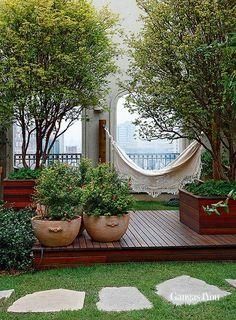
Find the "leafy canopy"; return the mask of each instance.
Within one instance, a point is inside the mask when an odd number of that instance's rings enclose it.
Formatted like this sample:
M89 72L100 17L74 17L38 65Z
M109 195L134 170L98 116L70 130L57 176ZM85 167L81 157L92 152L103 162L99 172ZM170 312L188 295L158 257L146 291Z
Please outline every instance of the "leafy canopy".
M236 129L235 82L232 82L233 76L235 80L236 54L235 49L232 45L231 32L235 30L236 18L235 3L230 0L139 0L139 5L144 12L143 16L144 26L139 36L131 39L130 44L132 51L132 61L130 67L131 80L127 83L127 88L130 93L128 105L131 111L138 112L139 116L136 122L140 127L142 135L147 138L165 138L174 139L184 137L197 140L205 146L212 154L215 165L215 177L219 178L223 177L223 172L220 153L223 147L227 150L231 167L227 173L229 179L236 179L235 167L236 159ZM207 139L207 144L202 140L202 132Z
M88 0L0 0L0 105L13 112L15 122L21 127L23 140L22 146L23 164L27 166L25 159L30 138L36 139L36 168L44 163L55 141L74 121L80 117L83 109L103 104L103 97L107 90L108 76L116 70L114 59L116 52L112 39L116 18L105 8L98 13ZM62 120L66 120L66 129L61 126Z
M83 105L96 105L100 97L102 87L106 84L106 76L115 69L112 57L114 48L108 35L114 23L114 19L106 12L98 14L88 1L84 0L52 0L6 0L0 2L0 31L1 65L2 89L8 89L8 95L4 98L5 102L10 94L15 98L15 106L27 105L30 110L44 103L46 108L39 110L44 113L39 115L43 120L48 111L46 107L58 103L65 102L65 108L68 101L74 106Z

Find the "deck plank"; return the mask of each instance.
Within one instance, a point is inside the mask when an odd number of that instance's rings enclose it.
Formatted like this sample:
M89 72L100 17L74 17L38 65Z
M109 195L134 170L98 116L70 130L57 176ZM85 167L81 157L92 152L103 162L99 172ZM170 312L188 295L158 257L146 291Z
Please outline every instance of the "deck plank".
M67 267L77 266L82 264L105 263L132 261L196 261L219 260L236 260L236 235L200 235L179 221L179 215L178 211L152 211L139 211L131 213L131 217L129 227L125 235L118 241L106 243L93 242L85 230L80 237L77 237L73 244L67 247L54 248L48 247L43 247L37 242L33 248L34 258L34 264L37 269L43 269L59 267Z
M170 243L167 236L162 232L162 228L155 224L152 218L152 221L146 212L142 213L144 212L139 213L137 212L135 216L137 220L140 220L140 223L144 225L146 230L152 235L155 240L155 246L161 246L165 247L169 245L170 245ZM145 218L145 219L143 218L144 216Z

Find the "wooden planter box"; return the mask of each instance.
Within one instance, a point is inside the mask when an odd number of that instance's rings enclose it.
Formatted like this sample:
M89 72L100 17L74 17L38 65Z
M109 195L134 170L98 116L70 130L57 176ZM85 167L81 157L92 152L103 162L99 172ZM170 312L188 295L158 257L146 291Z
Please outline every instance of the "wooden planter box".
M216 197L212 198L207 197L197 196L185 190L179 190L180 208L180 221L192 229L200 234L236 234L236 200L229 199L229 213L225 213L223 209L219 209L221 215L219 216L214 213L210 215L204 212L203 206L212 205L210 204L216 203L221 200L225 200L225 198Z
M3 183L3 200L8 203L7 204L8 207L12 207L16 209L21 209L29 206L32 205L33 201L32 196L34 192L34 189L36 182L35 180L4 180Z

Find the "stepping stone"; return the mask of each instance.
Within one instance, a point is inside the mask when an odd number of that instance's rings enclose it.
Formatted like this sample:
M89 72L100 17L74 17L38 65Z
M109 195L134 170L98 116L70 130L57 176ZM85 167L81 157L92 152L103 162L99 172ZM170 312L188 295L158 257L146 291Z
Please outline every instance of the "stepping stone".
M210 285L203 281L192 277L183 275L166 281L156 286L156 293L168 301L175 305L194 305L201 302L212 301L218 300L223 297L229 295L230 293L222 290L215 286Z
M98 309L102 311L118 311L116 312L125 311L140 310L145 309L149 309L153 307L149 300L135 287L107 287L100 290L99 295L100 301L96 304Z
M20 313L37 312L57 312L67 310L73 311L75 310L79 310L83 308L85 296L85 292L81 292L69 290L61 289L56 289L54 290L50 290L38 292L32 293L34 294L29 294L21 298L13 303L13 305L8 308L8 312Z
M236 280L234 279L226 279L227 282L231 285L236 288Z
M10 298L10 296L14 293L14 289L10 289L12 290L8 290L0 291L0 300Z

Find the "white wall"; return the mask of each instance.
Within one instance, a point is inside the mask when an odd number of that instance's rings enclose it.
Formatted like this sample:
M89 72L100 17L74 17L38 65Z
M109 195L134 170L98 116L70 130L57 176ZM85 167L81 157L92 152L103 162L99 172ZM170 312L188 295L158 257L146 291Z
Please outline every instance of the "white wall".
M106 99L111 112L101 113L93 111L87 113L91 121L83 124L83 153L96 162L98 158L98 123L99 119L107 119L107 125L115 138L116 134L116 108L119 97L124 94L119 86L119 82L122 82L128 79L127 69L128 71L128 54L126 45L124 40L124 36L129 37L130 34L138 32L141 28L142 24L139 18L141 12L138 7L135 0L93 0L95 7L99 9L105 5L108 5L112 12L119 15L119 23L124 33L122 37L119 36L114 39L121 47L124 53L118 58L117 62L120 72L109 78L110 86L110 92ZM111 161L112 159L110 143L107 143L107 161Z

